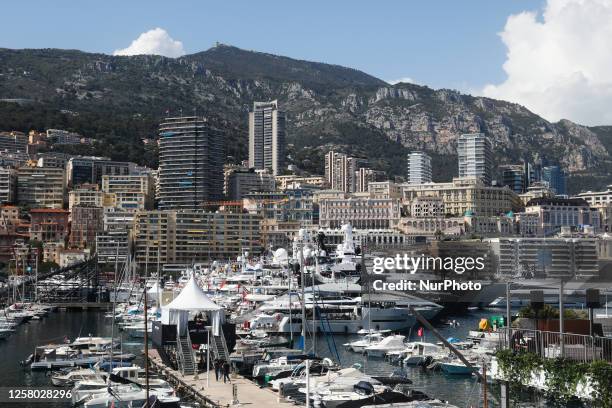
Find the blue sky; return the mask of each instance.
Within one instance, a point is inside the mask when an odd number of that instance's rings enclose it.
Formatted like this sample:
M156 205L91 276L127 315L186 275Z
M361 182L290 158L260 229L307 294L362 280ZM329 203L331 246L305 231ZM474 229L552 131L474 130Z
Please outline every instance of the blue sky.
M545 0L511 0L503 1L481 0L358 1L203 1L107 1L89 2L56 0L52 1L3 1L0 29L0 47L17 48L68 48L94 52L112 53L116 49L125 48L142 33L157 27L164 28L173 39L181 41L187 54L209 48L217 41L244 48L284 55L296 58L339 64L359 69L385 80L410 77L416 82L437 88L446 87L465 90L482 88L485 84L502 82L506 76L502 68L507 51L499 36L509 16L524 10L541 10Z

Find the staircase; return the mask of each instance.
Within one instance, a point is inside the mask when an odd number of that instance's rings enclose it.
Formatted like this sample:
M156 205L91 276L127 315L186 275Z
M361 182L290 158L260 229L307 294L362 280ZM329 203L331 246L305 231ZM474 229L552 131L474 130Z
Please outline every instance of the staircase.
M180 372L184 375L193 375L197 373L197 366L194 355L190 338L187 332L184 336L177 334L177 356L178 368Z
M222 360L229 362L229 354L223 333L222 331L219 336L211 336L210 340L211 344L211 351L213 352L214 358Z

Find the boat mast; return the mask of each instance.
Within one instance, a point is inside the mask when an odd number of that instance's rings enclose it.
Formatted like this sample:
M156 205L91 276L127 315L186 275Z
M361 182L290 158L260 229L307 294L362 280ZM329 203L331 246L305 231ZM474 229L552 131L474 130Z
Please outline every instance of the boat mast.
M315 286L315 272L318 272L318 249L316 249L314 254L315 262L315 268L313 271L311 268L312 288L311 286L312 292L312 317L313 321L312 334L312 344L313 354L316 355L316 336L317 330L316 323L316 309Z
M114 325L116 317L115 312L116 314L117 289L118 262L119 246L119 241L117 241L115 262L114 275L113 294L112 311L111 332L111 336L109 366L108 372L109 374L108 384L110 388L111 381L110 378L112 373L113 353L114 331Z
M145 394L146 400L145 407L149 407L149 364L148 341L148 315L147 311L148 307L147 292L147 286L146 284L148 276L148 268L147 263L145 267L144 292L144 352L145 356L144 360L145 370ZM159 267L159 255L158 256L158 269ZM148 258L148 246L147 248L147 260ZM157 247L159 248L159 242Z
M299 242L299 260L301 279L301 290L302 302L301 303L302 309L301 334L302 338L302 350L305 351L306 331L306 318L305 295L305 281L304 268L303 247L304 249L303 234Z
M292 294L291 289L292 291L291 283L292 285L293 272L291 268L288 253L287 256L287 274L289 281L288 285L289 301L289 327L290 333L291 347L293 347L293 342L294 338L293 334L292 315Z

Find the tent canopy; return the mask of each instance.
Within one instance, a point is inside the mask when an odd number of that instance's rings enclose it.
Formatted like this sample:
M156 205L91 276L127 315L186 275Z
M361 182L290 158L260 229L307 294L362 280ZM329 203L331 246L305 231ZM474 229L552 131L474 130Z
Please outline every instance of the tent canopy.
M197 311L218 311L222 308L211 300L197 284L193 275L192 275L187 283L178 296L163 308L170 310Z
M158 282L155 282L153 286L151 288L147 290L147 294L151 295L152 294L157 294L161 291L159 287Z
M189 318L190 312L207 312L212 319L213 334L216 336L220 335L221 331L220 327L224 319L224 310L210 299L198 285L195 280L193 274L178 296L167 305L162 308L162 313L161 320L162 324L176 324L178 333L182 335L186 332Z

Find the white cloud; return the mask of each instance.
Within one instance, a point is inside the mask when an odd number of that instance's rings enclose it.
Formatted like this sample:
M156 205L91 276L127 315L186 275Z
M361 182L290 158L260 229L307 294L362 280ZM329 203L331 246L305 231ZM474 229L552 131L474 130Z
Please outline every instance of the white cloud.
M184 55L185 51L182 42L174 39L162 28L156 28L143 33L126 48L115 50L113 54L116 55L138 55L143 54L156 55L160 55L168 57L178 57Z
M507 58L503 66L508 78L501 84L488 84L482 91L483 95L519 103L548 119L554 121L564 118L588 125L612 124L612 53L610 47L612 36L612 0L548 0L540 19L536 12L524 12L508 17L503 33L499 33L507 49Z
M413 83L414 85L415 81L412 78L408 77L403 77L398 79L392 80L387 80L386 82L392 85L394 85L400 83Z

